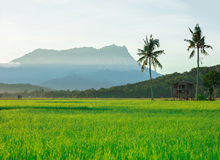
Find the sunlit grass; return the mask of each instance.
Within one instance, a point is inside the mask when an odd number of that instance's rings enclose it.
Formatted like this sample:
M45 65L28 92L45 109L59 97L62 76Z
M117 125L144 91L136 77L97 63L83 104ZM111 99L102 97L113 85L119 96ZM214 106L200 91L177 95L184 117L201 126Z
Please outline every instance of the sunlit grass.
M220 101L210 102L206 101L202 102L190 101L153 101L142 99L40 99L38 100L0 100L0 159L220 159L219 152L220 154Z

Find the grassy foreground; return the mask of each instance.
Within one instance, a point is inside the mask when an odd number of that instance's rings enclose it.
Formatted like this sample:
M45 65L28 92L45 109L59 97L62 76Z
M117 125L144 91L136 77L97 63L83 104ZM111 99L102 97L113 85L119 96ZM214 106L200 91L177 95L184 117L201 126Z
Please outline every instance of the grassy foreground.
M0 100L0 159L100 159L216 159L220 159L220 101L210 102L206 101L202 102L190 101L153 101L142 99L62 99L55 100L50 99L40 100Z

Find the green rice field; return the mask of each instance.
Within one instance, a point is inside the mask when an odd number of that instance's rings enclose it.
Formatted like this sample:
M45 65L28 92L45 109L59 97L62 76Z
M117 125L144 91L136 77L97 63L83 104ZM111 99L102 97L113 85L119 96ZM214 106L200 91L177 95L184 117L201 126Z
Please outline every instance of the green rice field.
M179 160L216 160L220 159L220 100L212 102L206 101L166 101L160 100L152 101L144 99L36 99L30 100L26 99L18 100L2 100L0 102L0 159L2 160L47 159L77 159L81 160L86 159L125 159L156 159L163 160L168 159Z

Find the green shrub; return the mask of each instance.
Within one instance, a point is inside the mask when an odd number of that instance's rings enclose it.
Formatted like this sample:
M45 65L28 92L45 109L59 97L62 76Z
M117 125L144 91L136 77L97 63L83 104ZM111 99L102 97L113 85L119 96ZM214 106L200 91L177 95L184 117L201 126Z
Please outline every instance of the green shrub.
M198 94L198 100L202 100L207 101L207 99L204 95L200 94Z

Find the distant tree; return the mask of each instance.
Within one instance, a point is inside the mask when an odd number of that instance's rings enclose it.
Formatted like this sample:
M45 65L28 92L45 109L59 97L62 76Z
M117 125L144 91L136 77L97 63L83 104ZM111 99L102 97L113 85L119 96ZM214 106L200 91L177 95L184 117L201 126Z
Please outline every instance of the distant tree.
M193 49L189 57L189 58L193 58L195 54L195 49L197 49L197 77L196 94L196 100L198 100L198 95L199 79L199 49L203 55L207 56L208 54L205 49L206 48L211 48L212 50L212 46L206 45L205 44L205 38L206 37L202 36L202 32L201 29L198 24L197 24L194 29L194 33L189 27L189 31L191 32L192 36L192 40L189 40L185 39L183 40L189 43L188 50L187 48L188 52L191 48Z
M27 90L24 90L23 94L26 95L28 94Z
M146 40L144 40L144 48L142 49L138 49L138 52L140 53L136 53L140 56L141 56L138 61L138 62L141 67L141 72L143 72L145 68L145 66L149 65L150 82L151 84L151 97L152 101L154 99L153 88L151 72L151 66L152 64L156 72L156 68L157 66L162 69L162 65L160 63L157 58L158 58L159 55L164 54L164 50L154 51L157 47L160 47L159 39L153 39L152 35L150 35L150 37L149 41L146 35Z
M43 93L44 91L45 90L41 88L40 87L39 92Z
M213 92L216 86L219 85L220 85L220 73L216 71L212 70L210 71L206 74L207 75L202 76L203 82L203 86L204 84L205 89L209 91L209 100L211 100L213 95Z

